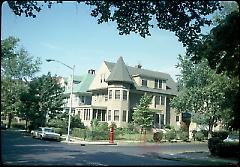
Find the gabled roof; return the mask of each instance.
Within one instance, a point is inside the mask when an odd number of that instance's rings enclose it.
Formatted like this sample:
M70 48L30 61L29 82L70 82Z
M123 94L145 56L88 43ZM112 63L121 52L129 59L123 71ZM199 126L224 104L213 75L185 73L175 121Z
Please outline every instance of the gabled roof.
M107 77L106 82L120 81L121 82L133 83L133 82L128 71L127 67L124 62L122 57L120 57L117 62L112 69L110 74L108 78Z
M78 76L74 76L74 82L73 89L73 93L90 93L86 91L88 90L91 83L94 78L94 75L92 74L86 74L84 75ZM70 93L71 91L72 90L69 89L65 90L65 93ZM79 82L76 82L77 81Z
M166 85L171 89L163 90L156 90L151 88L145 87L141 87L136 84L134 84L137 90L147 91L156 92L156 91L160 93L172 94L176 95L177 93L177 89L176 84L169 74L156 71L147 70L147 69L138 68L134 67L126 66L126 67L128 71L130 76L141 76L146 77L159 79L166 80ZM104 62L109 70L111 72L112 72L114 67L115 67L115 63L104 61Z

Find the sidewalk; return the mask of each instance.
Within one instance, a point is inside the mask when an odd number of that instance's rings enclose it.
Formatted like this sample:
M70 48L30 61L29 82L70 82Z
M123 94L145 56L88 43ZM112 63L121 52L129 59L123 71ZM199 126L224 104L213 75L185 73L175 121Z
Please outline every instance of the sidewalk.
M64 139L60 142L71 144L80 144L84 146L85 145L117 145L117 144L116 142L112 143L109 143L109 141L85 141L80 138L76 137L72 137L71 135L70 140L68 143L66 140L66 135L62 135L62 139Z
M203 166L206 165L225 165L223 166L230 165L237 166L239 167L239 160L238 160L235 158L224 158L210 155L210 153L208 152L182 152L184 153L170 154L157 154L157 155L152 154L152 156L163 159L175 160L179 161L183 161L192 163Z

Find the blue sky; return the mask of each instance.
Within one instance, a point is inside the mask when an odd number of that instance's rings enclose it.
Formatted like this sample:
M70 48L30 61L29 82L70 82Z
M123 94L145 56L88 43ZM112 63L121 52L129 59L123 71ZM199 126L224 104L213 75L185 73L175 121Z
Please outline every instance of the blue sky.
M61 61L70 66L76 65L75 74L79 75L87 73L88 69L98 69L104 60L112 62L116 62L119 57L122 56L126 64L133 67L139 63L146 69L169 73L176 81L176 74L179 74L179 70L175 68L178 54L185 54L185 49L172 32L161 30L157 28L151 29L151 37L142 38L140 35L133 33L129 35L119 35L115 23L109 22L110 23L97 24L97 19L91 16L90 13L92 7L74 2L63 2L63 4L54 4L50 10L45 4L42 10L35 19L26 17L23 15L20 17L13 14L5 1L2 6L2 17L1 38L4 39L11 35L20 38L20 44L29 52L31 56L40 57L42 61L41 70L38 75L47 74L48 70L53 74L64 76L67 76L71 74L71 70L62 65L55 62L46 63L45 59L55 59Z

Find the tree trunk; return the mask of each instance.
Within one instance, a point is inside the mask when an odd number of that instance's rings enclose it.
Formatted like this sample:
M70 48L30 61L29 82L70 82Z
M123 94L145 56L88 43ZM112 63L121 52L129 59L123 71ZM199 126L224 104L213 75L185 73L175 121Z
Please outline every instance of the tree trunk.
M27 126L28 128L28 119L26 117L26 122L25 126L26 132L28 130Z
M13 114L11 113L9 113L8 116L8 124L7 128L10 128L11 127L12 117L13 119Z
M208 137L208 139L212 137L212 133L214 122L214 118L210 118L209 123Z

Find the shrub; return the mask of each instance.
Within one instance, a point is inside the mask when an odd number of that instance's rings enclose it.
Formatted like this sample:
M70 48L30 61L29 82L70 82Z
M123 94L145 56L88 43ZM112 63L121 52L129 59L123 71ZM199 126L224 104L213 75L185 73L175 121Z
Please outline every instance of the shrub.
M126 133L133 134L137 133L138 132L133 122L130 122L127 124Z
M216 150L217 144L222 143L222 140L218 137L212 137L214 138L210 138L208 141L208 146L209 150L212 155L216 155Z
M204 134L204 138L207 139L208 137L208 130L206 130L203 129L199 131Z
M113 126L114 130L115 128L116 130L117 126L115 122L111 122L110 126Z
M197 131L195 130L192 131L192 136L195 142L196 138L196 136L195 138Z
M72 135L75 137L79 137L84 139L85 141L86 138L90 138L92 136L88 135L90 136L87 136L87 133L90 134L90 133L86 132L89 130L85 129L77 128L73 128Z
M165 135L165 139L169 141L170 141L176 138L176 134L175 130L170 130L166 132Z
M54 128L54 130L55 132L60 134L61 135L66 133L66 129L62 128Z
M12 128L21 129L25 129L25 124L21 123L12 123L11 127L12 125Z
M180 140L187 141L189 139L188 136L188 132L184 131L179 131L178 133Z
M67 127L67 122L65 120L59 119L52 119L45 125L51 127L60 128L65 129L63 128Z
M222 140L226 139L229 134L229 132L227 131L217 131L212 133L212 137L218 137Z
M91 122L91 126L93 130L95 128L98 127L99 121L97 119L93 119Z
M76 115L72 117L71 120L71 128L80 128L84 129L85 127L83 123L82 123L80 118L79 115Z
M195 137L197 141L203 141L204 139L204 134L202 132L198 131L197 133L196 131Z
M167 126L166 124L165 129L172 129L172 126L168 125Z
M160 131L153 134L153 141L156 142L160 142L163 138L163 133L164 132Z

